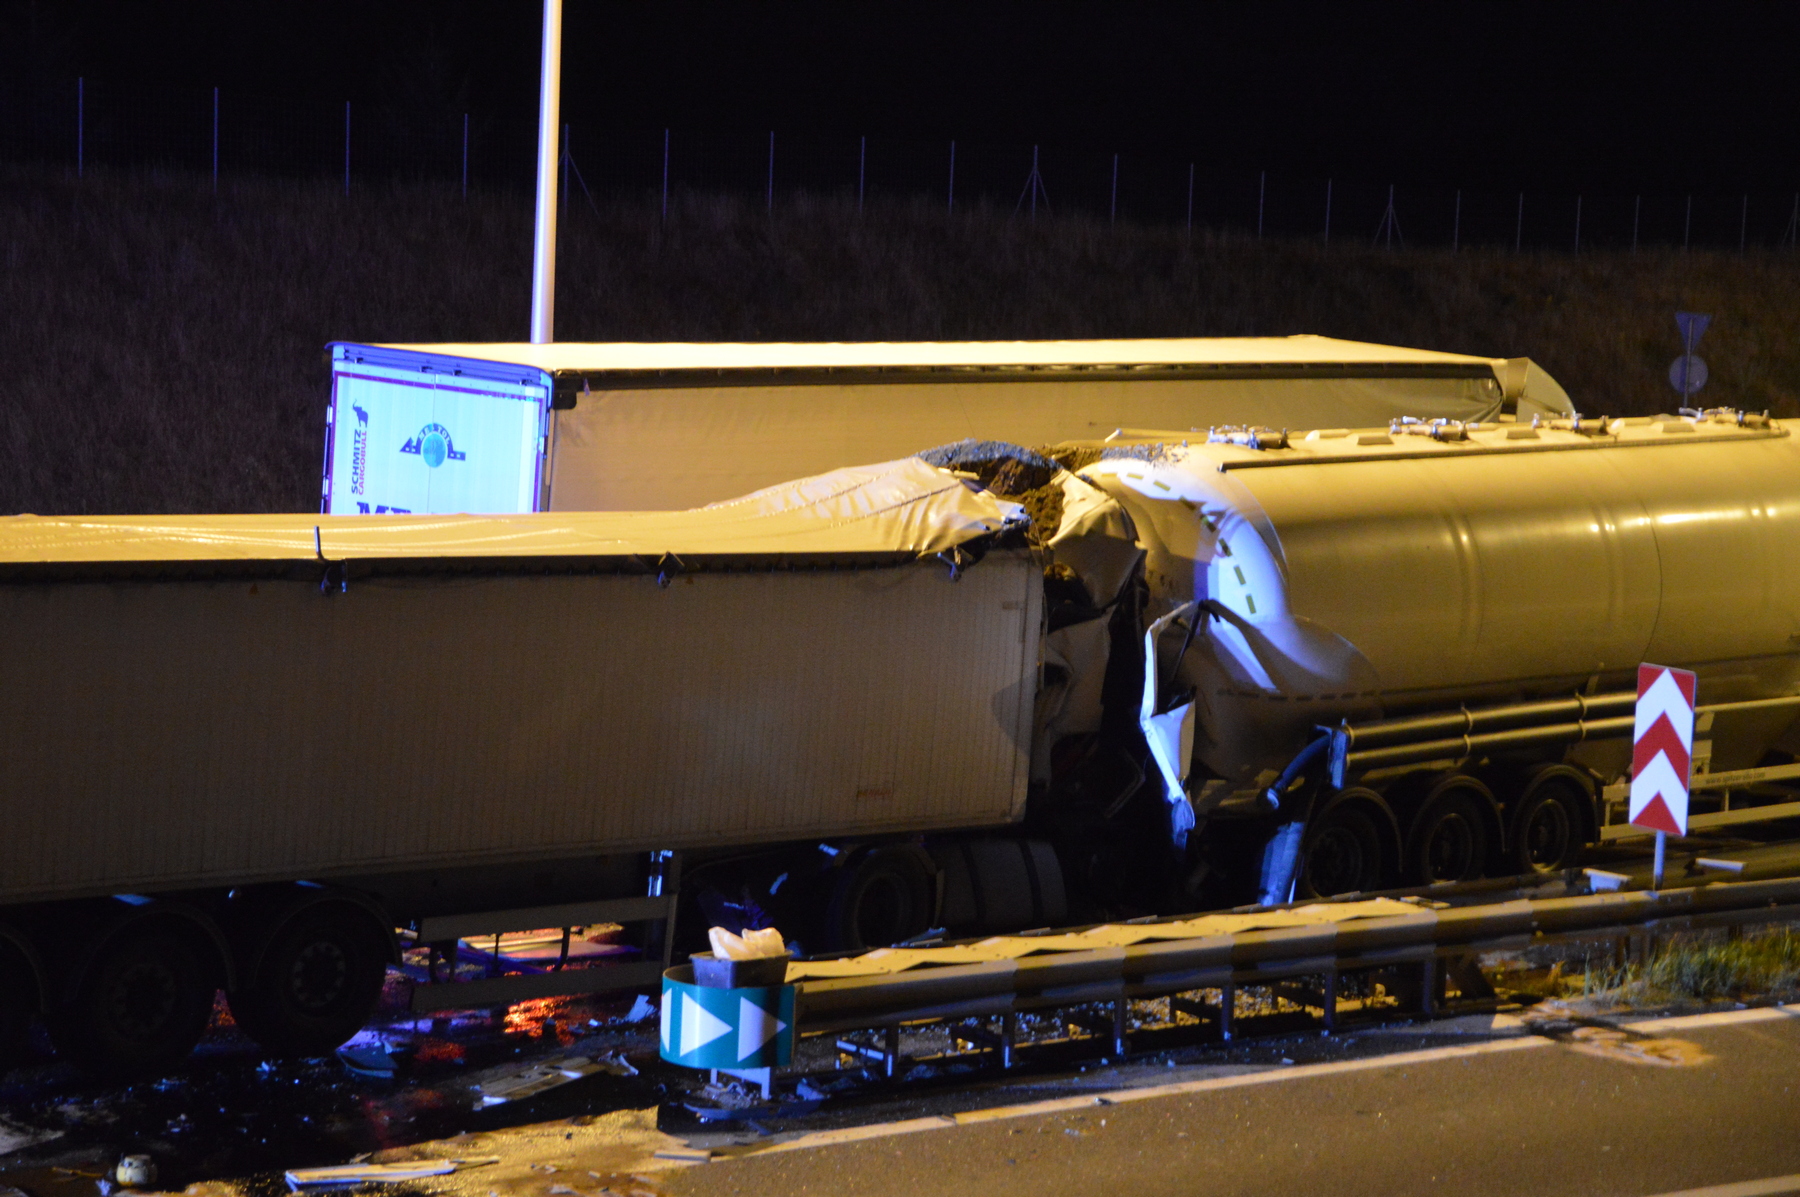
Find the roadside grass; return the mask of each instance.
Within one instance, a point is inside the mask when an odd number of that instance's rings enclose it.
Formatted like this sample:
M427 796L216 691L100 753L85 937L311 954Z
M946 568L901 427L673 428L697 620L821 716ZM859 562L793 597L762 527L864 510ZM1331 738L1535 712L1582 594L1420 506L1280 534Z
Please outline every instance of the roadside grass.
M1713 373L1703 401L1800 416L1800 261L1790 251L1522 254L1252 240L1237 233L1121 224L1076 215L1030 220L979 203L950 215L926 200L875 201L860 215L853 195L792 196L767 212L760 198L693 193L675 195L666 224L652 195L573 200L561 230L557 334L563 340L870 340L1281 335L1300 332L1539 360L1589 414L1648 414L1675 406L1665 375L1678 348L1672 314L1678 307L1714 314L1702 351ZM470 194L436 182L361 183L348 199L333 182L228 176L215 197L204 175L93 170L79 181L60 168L0 166L0 512L68 513L317 510L327 386L326 342L523 340L529 312L530 196L509 192Z
M1580 997L1616 1006L1663 1006L1683 1002L1708 1002L1757 998L1782 1000L1800 996L1800 934L1785 927L1732 939L1679 937L1658 947L1647 960L1587 969L1580 979Z

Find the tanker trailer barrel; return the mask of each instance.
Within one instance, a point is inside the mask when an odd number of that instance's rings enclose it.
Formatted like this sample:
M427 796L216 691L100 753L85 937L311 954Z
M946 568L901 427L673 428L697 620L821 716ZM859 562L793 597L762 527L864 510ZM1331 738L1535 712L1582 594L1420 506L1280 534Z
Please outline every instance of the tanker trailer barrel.
M1404 744L1343 754L1341 770L1334 759L1334 784L1341 785L1343 775L1387 767L1441 760L1461 760L1489 752L1564 742L1578 742L1631 734L1635 721L1633 714L1613 717L1507 730Z

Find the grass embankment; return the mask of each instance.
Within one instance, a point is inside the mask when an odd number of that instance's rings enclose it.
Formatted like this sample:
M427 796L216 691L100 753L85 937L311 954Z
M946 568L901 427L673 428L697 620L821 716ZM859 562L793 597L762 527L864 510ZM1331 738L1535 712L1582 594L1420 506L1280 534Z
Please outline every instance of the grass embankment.
M1678 938L1657 948L1646 961L1586 972L1582 981L1582 996L1624 1006L1659 1006L1677 1002L1758 999L1788 1000L1800 995L1800 935L1787 927L1730 940Z
M852 201L824 197L780 202L771 218L757 198L679 196L663 226L651 201L576 202L565 218L558 309L559 339L922 339L1248 335L1305 332L1540 360L1588 412L1640 414L1674 406L1664 375L1677 349L1672 313L1678 306L1715 314L1703 348L1714 374L1704 400L1800 415L1800 261L1787 253L1526 255L1383 250L1249 239L1068 217L1029 222L1002 211L943 212L933 203L874 205L860 218ZM328 374L321 349L328 340L522 340L528 317L530 203L522 194L461 196L440 184L370 186L345 199L333 184L228 178L215 198L204 179L14 168L0 171L0 512L103 512L316 510Z

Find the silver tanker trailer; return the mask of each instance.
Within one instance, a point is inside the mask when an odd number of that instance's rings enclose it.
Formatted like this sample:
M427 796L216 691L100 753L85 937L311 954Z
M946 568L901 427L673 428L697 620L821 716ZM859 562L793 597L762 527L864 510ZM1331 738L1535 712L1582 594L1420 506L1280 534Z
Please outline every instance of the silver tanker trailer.
M1149 666L1138 720L1162 779L1175 830L1251 822L1268 848L1252 861L1189 851L1192 873L1233 873L1263 900L1564 868L1604 831L1603 789L1627 770L1636 666L1648 660L1698 671L1701 772L1741 785L1792 775L1800 690L1800 444L1766 416L1718 411L1677 417L1484 423L1402 420L1380 430L1322 429L1290 437L1274 429L1217 429L1209 436L1125 435L1091 447L1066 489L1102 492L1129 520L1111 530L1122 556L1127 535L1143 555L1135 592L1112 557L1096 570L1096 526L1064 553L1097 608L1137 605L1127 629ZM1050 631L1045 657L1093 664L1128 641L1093 619ZM1071 674L1050 731L1094 736L1106 725L1105 711ZM1040 760L1091 761L1098 744L1040 745ZM1063 779L1040 772L1052 810Z

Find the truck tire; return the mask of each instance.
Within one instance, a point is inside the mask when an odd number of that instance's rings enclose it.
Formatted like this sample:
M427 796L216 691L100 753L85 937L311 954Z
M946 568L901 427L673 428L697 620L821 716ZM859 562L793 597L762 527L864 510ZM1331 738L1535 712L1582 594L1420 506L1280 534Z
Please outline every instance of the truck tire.
M357 1033L367 1022L379 1000L386 973L387 953L381 932L367 912L347 904L329 903L305 908L278 926L229 999L232 1014L241 1028L264 1049L277 1055L310 1056L327 1054Z
M1586 834L1586 822L1581 813L1582 805L1592 802L1578 782L1566 776L1552 775L1529 787L1516 805L1511 820L1510 865L1518 874L1553 873L1575 865Z
M888 945L917 935L929 929L935 910L936 887L928 859L922 850L904 844L875 848L839 872L826 913L825 937L832 950L860 950Z
M1387 870L1384 858L1384 839L1374 813L1362 801L1338 802L1321 815L1308 830L1298 881L1298 893L1305 897L1325 897L1380 889Z
M938 842L929 849L942 877L942 907L938 917L952 931L984 934L1005 932L1059 923L1067 917L1068 905L1062 870L1054 849L1046 841L991 838L974 838Z
M58 1054L95 1073L108 1076L133 1076L162 1070L180 1063L198 1043L210 1021L216 989L217 968L193 937L167 925L133 926L113 935L101 945L68 1001L50 1019L50 1031Z
M1452 789L1432 799L1414 821L1407 851L1409 881L1421 885L1472 880L1480 877L1487 860L1489 836L1489 815L1476 794L1457 789Z

